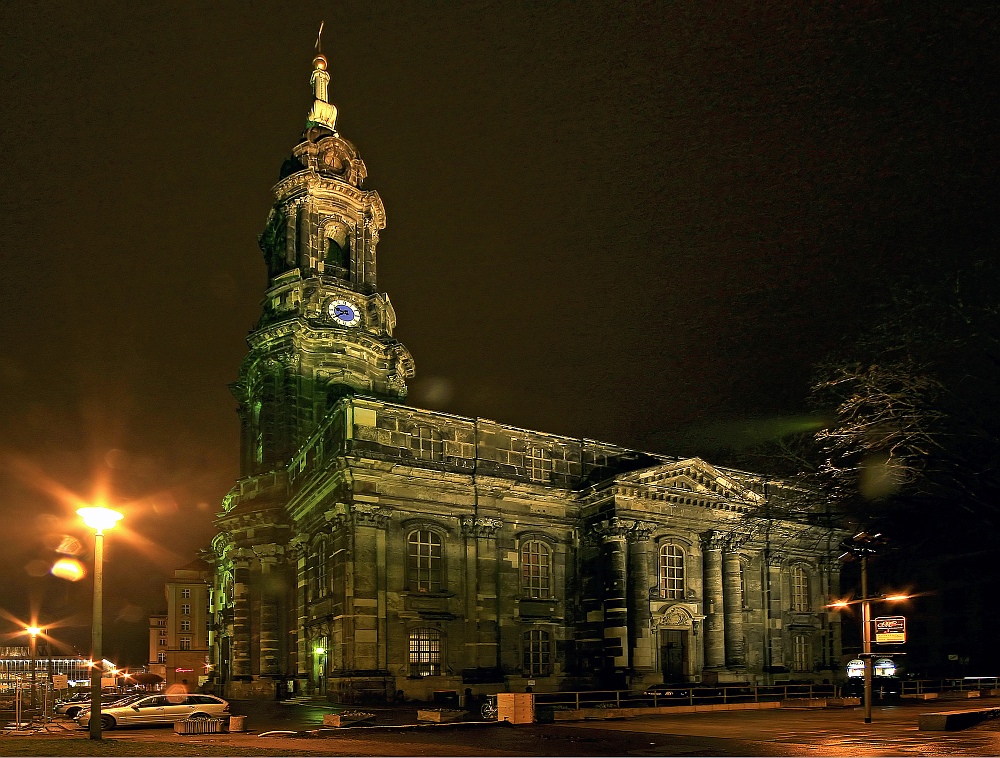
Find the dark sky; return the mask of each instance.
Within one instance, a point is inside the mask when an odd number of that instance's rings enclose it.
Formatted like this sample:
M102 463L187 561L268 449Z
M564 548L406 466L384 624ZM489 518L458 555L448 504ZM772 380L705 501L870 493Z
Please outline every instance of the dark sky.
M86 539L72 517L75 503L103 490L128 516L108 540L106 651L126 662L142 663L147 615L160 609L165 572L190 560L212 535L211 519L237 474L237 417L226 385L234 380L266 281L256 237L264 226L280 164L298 140L311 99L308 81L316 29L322 19L341 133L357 145L389 215L379 248L379 285L395 303L399 336L417 361L412 403L556 433L594 438L661 453L711 457L802 415L811 364L860 329L900 276L976 255L996 236L998 10L987 2L420 2L38 3L9 0L0 5L0 181L3 341L0 350L0 527L4 536L0 604L14 620L64 621L53 636L88 650L90 584L41 576L63 534Z

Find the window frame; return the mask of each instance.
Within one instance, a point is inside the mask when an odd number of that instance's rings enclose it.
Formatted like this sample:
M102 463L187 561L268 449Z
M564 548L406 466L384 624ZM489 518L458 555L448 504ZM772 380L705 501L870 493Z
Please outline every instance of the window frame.
M552 650L552 635L550 631L543 628L535 627L524 630L522 637L522 648L523 668L522 675L529 677L544 677L549 676L553 673Z
M426 526L418 526L409 530L406 535L406 585L407 591L432 594L446 591L444 558L445 554L445 537L439 532ZM427 540L422 539L422 535L427 535Z
M668 540L661 543L657 552L657 560L658 574L657 581L660 592L660 598L668 600L686 600L686 562L687 552L682 545L677 542ZM679 563L671 563L670 558L679 559ZM670 554L671 549L676 550L676 554Z
M552 587L552 562L553 552L552 547L547 541L533 537L523 540L520 545L521 577L521 593L523 598L538 599L548 599L554 597ZM530 558L535 556L539 557L538 562L526 561L526 555ZM536 546L540 548L540 552L532 552L531 548ZM544 563L540 559L544 555ZM533 567L538 571L532 572Z
M810 612L812 609L811 594L811 578L806 568L800 564L796 564L791 567L789 582L791 589L791 610L794 612Z
M444 635L440 630L433 627L419 627L410 630L407 636L408 644L408 675L413 678L422 678L432 676L441 676L443 669Z
M792 638L792 671L796 673L803 673L812 671L812 642L810 636L805 634L794 634Z

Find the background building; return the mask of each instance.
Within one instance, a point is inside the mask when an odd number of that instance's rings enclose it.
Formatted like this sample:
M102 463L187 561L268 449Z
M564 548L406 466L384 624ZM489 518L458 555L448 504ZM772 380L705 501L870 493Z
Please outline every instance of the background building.
M337 109L328 101L325 57L317 56L312 77L315 98L303 138L281 170L275 203L259 241L269 271L261 318L248 339L250 349L234 386L242 427L242 477L225 501L213 547L214 681L230 697L271 696L292 681L345 701L394 696L426 698L435 690L569 689L583 686L626 687L661 681L763 681L775 678L831 678L839 663L839 621L823 608L837 580L836 549L841 538L820 518L788 517L796 492L750 473L719 468L697 458L684 460L402 405L414 360L392 334L397 319L388 297L376 290L376 248L386 215L377 193L361 189L367 171L354 146L337 134Z
M193 690L206 681L209 668L209 614L211 567L200 558L173 572L173 577L164 584L168 613L150 616L148 672L162 676L166 685L181 684Z

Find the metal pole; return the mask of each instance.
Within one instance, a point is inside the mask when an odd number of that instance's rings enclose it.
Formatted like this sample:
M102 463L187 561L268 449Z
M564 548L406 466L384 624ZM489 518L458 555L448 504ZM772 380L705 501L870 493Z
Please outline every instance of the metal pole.
M102 636L103 606L103 592L102 588L103 574L103 534L101 529L96 530L94 572L94 588L92 634L91 702L89 730L91 740L101 740L101 698L103 667Z
M867 571L867 555L861 555L862 609L864 668L864 722L868 724L872 723L872 694L873 662L871 654L871 631L870 604L868 594Z
M37 707L36 672L37 639L35 633L29 634L30 658L30 678L31 684L30 707L33 711Z

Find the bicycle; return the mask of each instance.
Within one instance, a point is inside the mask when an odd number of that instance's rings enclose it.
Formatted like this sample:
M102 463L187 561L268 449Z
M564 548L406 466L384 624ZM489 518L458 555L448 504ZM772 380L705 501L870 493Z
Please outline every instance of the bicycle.
M495 695L488 695L483 703L481 707L481 715L484 720L497 720L498 714L497 699Z

